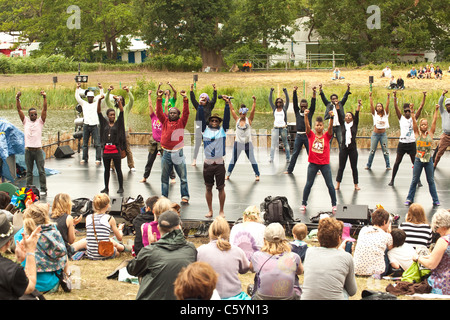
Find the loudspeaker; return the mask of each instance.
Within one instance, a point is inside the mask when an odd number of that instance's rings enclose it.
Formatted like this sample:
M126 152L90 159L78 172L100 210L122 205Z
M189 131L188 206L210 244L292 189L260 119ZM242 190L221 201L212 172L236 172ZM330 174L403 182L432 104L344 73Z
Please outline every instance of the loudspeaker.
M370 219L368 205L356 205L339 204L337 207L335 218L342 221L347 223L363 225L365 224L369 224Z
M372 84L374 83L374 76L369 76L369 83Z
M53 155L57 158L66 158L71 156L75 153L71 148L70 146L66 145L62 146L58 146L58 147Z
M123 197L114 197L110 196L110 206L111 204L110 214L115 215L120 215L122 210L122 207Z

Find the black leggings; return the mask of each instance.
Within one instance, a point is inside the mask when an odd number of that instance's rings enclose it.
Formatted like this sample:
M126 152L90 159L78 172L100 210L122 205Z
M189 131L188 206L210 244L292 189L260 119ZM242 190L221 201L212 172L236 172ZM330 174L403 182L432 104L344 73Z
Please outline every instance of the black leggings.
M358 179L358 171L357 166L358 154L357 149L356 147L348 149L349 148L342 147L339 154L339 167L336 179L336 181L340 183L342 181L343 173L344 170L347 162L347 158L351 159L350 160L351 167L353 176L353 180L354 184L358 184L359 180Z
M119 188L123 188L123 177L121 167L121 161L120 152L119 155L114 157L106 157L108 158L103 157L104 170L104 179L105 189L109 190L110 171L111 165L111 158L113 161L116 172L119 184Z
M395 178L399 168L399 166L405 154L409 154L411 161L411 163L414 164L416 152L416 146L415 142L409 143L405 143L399 142L398 145L397 150L397 154L395 162L393 168L391 181L394 181ZM419 181L420 183L420 178Z

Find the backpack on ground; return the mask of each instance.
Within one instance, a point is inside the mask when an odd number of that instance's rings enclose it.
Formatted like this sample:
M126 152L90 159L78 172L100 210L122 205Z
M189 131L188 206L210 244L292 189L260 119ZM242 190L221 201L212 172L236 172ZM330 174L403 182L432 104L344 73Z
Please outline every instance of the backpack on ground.
M124 198L122 205L121 214L121 215L125 220L132 223L132 222L136 216L140 213L141 209L141 208L145 207L144 198L140 195L139 195L135 198L130 197Z
M277 196L275 197L269 196L264 199L260 206L260 210L266 224L275 222L284 223L294 222L293 211L288 202L287 198L283 196Z

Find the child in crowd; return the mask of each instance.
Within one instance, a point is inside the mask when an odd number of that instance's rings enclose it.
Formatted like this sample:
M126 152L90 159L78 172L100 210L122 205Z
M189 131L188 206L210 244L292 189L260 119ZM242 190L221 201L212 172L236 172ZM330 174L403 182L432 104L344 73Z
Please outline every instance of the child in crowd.
M292 229L292 234L294 239L295 240L290 243L292 252L293 252L297 253L300 257L303 264L306 252L306 251L308 247L307 243L303 241L306 238L308 231L306 224L302 223L296 223Z
M397 228L391 231L391 235L393 240L393 247L388 252L388 256L391 266L393 270L397 269L397 272L394 272L394 276L401 276L402 273L410 267L413 262L413 258L416 252L413 246L405 242L406 238L406 234L404 230Z

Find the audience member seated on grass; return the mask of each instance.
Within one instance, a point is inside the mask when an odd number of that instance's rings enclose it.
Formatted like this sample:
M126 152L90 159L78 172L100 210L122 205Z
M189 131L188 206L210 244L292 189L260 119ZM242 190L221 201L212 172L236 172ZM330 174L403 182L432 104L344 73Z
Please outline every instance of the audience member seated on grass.
M395 89L397 88L397 84L395 80L395 77L393 76L391 76L390 83L388 87L388 89Z
M333 72L333 78L332 76L331 80L339 80L346 79L342 76L340 76L341 70L340 72L339 68L335 68L335 70Z
M292 229L292 233L294 240L290 243L292 252L296 253L300 256L302 263L304 263L305 255L308 248L308 247L307 243L303 241L306 237L308 233L308 230L306 224L302 223L296 223Z
M404 81L400 75L397 79L396 85L397 89L403 90L405 89L405 85Z
M249 206L244 211L242 219L242 223L237 223L232 226L230 233L230 243L239 247L245 252L248 259L250 260L253 253L260 250L264 244L264 231L266 227L261 219L260 214L260 209L256 206Z
M400 277L403 273L406 270L412 265L413 259L416 254L414 247L407 243L405 243L406 235L405 231L398 228L396 228L391 231L391 233L393 240L393 247L388 252L388 256L393 273L392 276L396 277Z
M393 241L390 233L391 227L390 215L386 210L379 208L374 211L371 215L371 219L372 225L365 226L360 230L354 252L355 274L361 276L384 276L389 274L390 270L389 266L390 266L387 255L387 250L392 248Z
M23 213L23 229L15 235L15 241L21 243L23 240L23 233L30 236L36 228L41 227L40 235L35 252L36 269L37 275L36 280L36 290L42 293L49 293L56 292L59 288L59 277L65 268L68 261L65 244L63 239L55 224L51 223L49 215L49 204L36 202L28 206ZM15 252L17 261L25 266L29 257L23 249L22 245L17 245Z
M431 269L431 273L427 280L432 289L431 293L437 294L450 295L450 245L449 247L450 239L450 214L449 210L442 209L438 209L434 215L433 215L431 224L433 231L439 234L440 236L429 256L423 256L415 255L414 260L425 267Z
M413 79L417 78L418 74L416 69L417 68L413 67L412 68L408 74L407 77Z
M193 243L187 242L181 229L181 220L178 214L173 211L166 211L159 216L158 223L158 227L162 237L151 245L142 248L138 256L127 264L127 270L130 275L141 278L136 300L176 300L174 289L174 283L178 275L182 268L186 267L197 260L197 251Z
M417 203L412 203L409 208L405 218L404 222L400 223L399 228L404 230L406 234L406 238L405 243L412 245L415 249L421 246L429 248L432 241L432 231L431 227L428 223L425 212L423 206Z
M161 214L171 209L172 201L165 197L160 197L153 206L153 210L154 220L151 222L144 223L141 228L142 236L142 242L144 247L149 245L154 242L160 239L161 235L159 229L157 228L158 224L158 219Z
M447 72L450 73L450 65Z
M298 285L298 275L303 274L303 267L300 257L295 253L291 252L291 247L289 243L286 239L284 227L279 223L271 223L266 228L264 234L264 245L260 251L256 252L251 259L251 270L256 273L253 290L252 300L300 300L301 289Z
M28 295L35 291L36 279L36 266L35 255L37 243L40 236L41 227L37 227L31 234L30 236L25 235L21 244L21 252L23 252L27 258L26 264L22 266L0 255L0 300L17 300L26 295ZM0 253L6 253L9 249L11 244L14 240L14 235L19 231L19 227L14 227L7 217L4 213L0 213Z
M68 258L70 259L74 253L74 249L71 245L75 242L76 238L75 231L75 227L82 219L82 214L75 218L73 218L71 214L72 210L72 201L69 195L65 193L60 193L55 196L52 204L51 215L52 222L56 224L57 228L61 235L64 240L67 252Z
M118 241L122 241L124 223L117 225L115 218L107 213L111 208L109 195L102 193L94 196L92 205L94 213L87 216L85 220L86 234L86 238L79 240L73 244L75 251L86 249L86 257L93 260L101 260L114 258L119 256L120 252L126 251L131 251L131 249ZM114 252L110 257L105 257L99 254L98 249L98 241L111 241L114 246ZM110 239L111 232L113 232L117 241Z
M390 70L389 66L386 66L382 71L381 77L385 77L389 79L391 78L391 68Z
M133 226L135 231L134 244L133 248L134 256L137 256L140 250L144 247L142 237L142 227L145 223L149 223L155 220L153 212L154 203L155 204L159 198L158 196L152 196L147 198L145 202L145 207L141 211L133 220Z
M250 300L250 298L246 293L242 291L242 285L238 274L244 274L248 272L250 268L250 263L247 258L244 251L240 248L230 244L229 240L230 230L229 224L222 216L218 216L211 224L209 228L209 238L210 242L197 248L198 255L196 260L209 263L219 275L216 288L221 299L238 300Z
M435 79L438 80L436 79L442 80L443 73L439 66L436 66L436 68L434 72Z
M313 247L309 248L306 254L304 266L304 274L303 291L301 296L301 300L347 300L357 292L357 287L354 269L354 264L352 255L344 250L347 241L342 241L343 228L344 226L343 222L330 217L319 220L317 237L318 236L320 247Z
M424 79L426 76L426 67L420 67L418 71L418 79Z
M191 263L191 264L181 270L174 283L174 290L177 300L216 300L218 297L216 286L218 279L218 274L207 262L198 262Z

